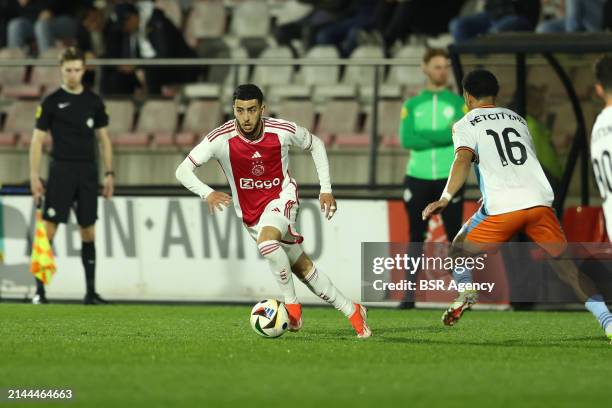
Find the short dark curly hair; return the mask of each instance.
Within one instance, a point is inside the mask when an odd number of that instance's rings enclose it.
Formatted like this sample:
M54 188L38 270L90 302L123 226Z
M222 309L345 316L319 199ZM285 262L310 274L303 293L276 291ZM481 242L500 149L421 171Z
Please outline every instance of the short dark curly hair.
M463 88L466 91L477 99L481 99L485 97L497 97L499 90L499 84L494 74L487 70L483 69L477 69L470 72L464 77L462 82Z
M234 90L232 102L234 102L237 100L251 100L256 99L260 106L263 102L263 94L260 88L254 84L241 84Z

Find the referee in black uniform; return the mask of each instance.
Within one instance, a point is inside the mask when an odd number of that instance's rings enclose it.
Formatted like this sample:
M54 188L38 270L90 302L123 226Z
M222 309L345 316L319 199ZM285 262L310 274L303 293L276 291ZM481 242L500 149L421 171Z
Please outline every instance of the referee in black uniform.
M102 98L82 86L82 80L85 70L85 56L79 49L69 48L62 53L60 60L62 86L45 98L37 110L35 127L30 148L31 191L37 205L44 194L43 216L49 240L53 240L58 224L67 222L70 209L74 209L79 226L82 240L81 258L85 270L86 292L84 304L94 304L107 303L95 292L95 266L96 262L95 239L95 223L97 219L97 205L99 181L98 163L96 151L97 139L99 142L104 168L103 196L108 199L113 196L114 182L114 174L112 168L112 147L107 128L109 121ZM41 182L39 173L43 141L48 132L52 134L53 144L46 191ZM37 290L32 302L36 304L47 303L43 282L37 281Z

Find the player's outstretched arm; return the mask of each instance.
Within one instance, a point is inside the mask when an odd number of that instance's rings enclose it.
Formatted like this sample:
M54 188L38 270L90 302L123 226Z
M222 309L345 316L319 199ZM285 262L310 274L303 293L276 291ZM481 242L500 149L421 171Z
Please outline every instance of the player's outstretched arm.
M329 168L329 163L324 143L319 138L312 134L312 139L311 154L316 168L320 183L321 188L319 197L321 209L325 214L325 218L329 220L333 217L337 209L336 201L332 193Z
M423 210L422 215L423 221L432 215L437 214L443 211L449 203L451 199L461 188L466 182L474 156L472 152L468 150L462 149L457 151L445 189L440 199L431 203Z
M29 151L30 167L30 183L31 193L37 206L39 205L41 198L44 193L44 188L40 179L40 165L42 154L43 141L47 134L47 132L39 129L34 129Z
M228 208L232 200L231 196L225 193L214 191L211 187L199 180L199 179L194 173L195 166L189 157L179 165L175 173L176 178L188 189L200 197L207 202L209 209L209 213L213 214L215 209L222 211L224 206Z

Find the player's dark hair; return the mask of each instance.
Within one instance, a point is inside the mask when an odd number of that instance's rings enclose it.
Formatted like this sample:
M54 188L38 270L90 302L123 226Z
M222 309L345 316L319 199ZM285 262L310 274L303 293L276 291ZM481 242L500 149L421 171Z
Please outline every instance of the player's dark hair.
M605 92L608 93L612 92L612 54L608 54L600 57L596 62L594 66L594 72L597 82L603 87Z
M70 47L66 49L65 49L60 56L59 61L60 59L60 65L61 65L66 62L71 61L75 61L79 60L83 62L84 65L86 60L84 52L79 49L75 47Z
M481 99L487 97L496 97L499 91L499 84L494 74L487 70L483 69L478 69L470 72L463 79L462 84L464 90L477 99Z
M243 84L238 86L235 90L233 94L233 103L237 100L251 100L256 99L260 106L263 102L263 94L260 88L253 84Z
M429 63L430 60L436 57L440 57L449 58L447 51L441 48L430 48L424 53L423 58L423 63L425 64Z

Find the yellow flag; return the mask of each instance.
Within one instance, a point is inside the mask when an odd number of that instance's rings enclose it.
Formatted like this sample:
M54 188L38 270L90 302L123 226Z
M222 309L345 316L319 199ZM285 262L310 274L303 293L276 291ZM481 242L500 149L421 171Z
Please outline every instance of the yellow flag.
M36 220L35 235L33 241L32 249L30 270L34 275L38 279L46 285L50 282L56 271L56 268L52 249L48 239L44 223L42 219L42 213L39 208L36 212Z

